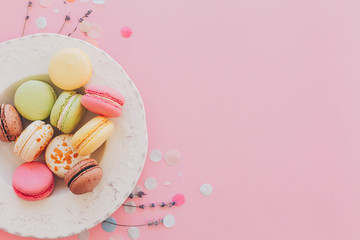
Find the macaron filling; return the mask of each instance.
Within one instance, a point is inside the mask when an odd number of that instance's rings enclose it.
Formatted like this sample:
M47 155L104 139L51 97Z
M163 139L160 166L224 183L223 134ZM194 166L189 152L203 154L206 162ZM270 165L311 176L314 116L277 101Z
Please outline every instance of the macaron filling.
M41 130L42 128L42 126L39 126L32 134L30 138L28 138L26 142L20 152L20 156L21 158L25 158L26 154L30 149L31 145L31 143L35 141L40 142L42 135L41 137L42 132L38 130Z
M33 137L39 128L40 129L41 129L41 125L37 127L34 131L30 133L30 137L26 139L25 143L22 145L20 151L18 152L18 156L20 156L21 158L25 155L24 154L25 151L24 150L28 144L30 139L34 139Z
M94 164L92 165L90 165L81 170L74 175L70 180L67 185L69 187L74 180L83 173L90 169L97 167L99 165Z
M86 95L90 97L94 97L105 102L107 102L113 105L118 108L122 108L124 104L124 102L113 97L107 94L103 93L97 93L93 91L87 90L86 93Z
M13 185L13 188L16 194L19 195L27 197L37 198L41 197L45 194L51 191L54 186L54 182L53 181L47 190L46 188L46 190L35 195L26 194L21 191L18 189Z
M12 141L11 140L8 135L6 130L5 121L5 114L4 112L5 104L2 104L0 109L1 125L1 130L3 134L3 136L5 136L8 141Z
M79 152L82 147L92 138L91 136L95 134L96 131L105 127L109 122L110 121L104 118L103 120L96 125L84 136L78 141L76 145L72 146Z
M57 123L56 126L59 129L61 129L63 121L65 118L67 113L71 106L74 102L76 98L76 94L75 94L71 96L61 113Z

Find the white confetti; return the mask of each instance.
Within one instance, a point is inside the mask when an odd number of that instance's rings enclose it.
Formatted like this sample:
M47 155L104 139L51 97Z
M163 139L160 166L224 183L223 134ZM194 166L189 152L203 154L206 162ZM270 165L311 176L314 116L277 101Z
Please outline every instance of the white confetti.
M132 239L136 239L140 237L140 229L136 227L132 227L128 229L128 236Z
M172 184L168 181L165 181L164 184L166 186L170 186Z
M85 2L83 3L90 1L88 0L80 0L80 2Z
M179 177L177 178L182 178L183 177L183 173L181 172L179 172L177 176Z
M139 192L143 190L142 189L140 186L136 185L132 191L131 193L134 195L135 195Z
M54 9L55 14L56 13L59 13L59 9Z
M150 159L154 162L159 162L162 158L162 154L160 150L154 149L156 150L153 150L150 154Z
M133 202L131 201L127 201L129 202L125 202L124 205L131 205L129 206L124 206L124 211L127 213L131 213L135 212L136 208L135 206L137 205ZM132 206L134 207L129 207Z
M146 179L144 185L146 189L151 190L155 189L157 186L157 182L155 178L149 177L151 178Z
M39 4L40 6L45 8L49 7L53 4L53 0L39 0Z
M96 23L95 23L91 25L91 28L88 32L88 36L93 39L97 39L101 37L102 33L102 29L101 25L100 25Z
M45 17L41 16L42 17L38 17L36 20L36 24L37 28L41 29L45 29L47 25L47 22Z
M92 26L90 22L86 20L84 20L80 23L79 23L78 27L81 32L85 33L89 32Z
M175 224L175 219L173 215L169 214L170 215L166 215L163 220L163 225L168 228L170 228L174 226Z
M202 195L207 196L211 195L213 191L213 187L209 184L204 184L200 187L200 191Z
M124 238L119 234L115 234L111 236L107 239L110 240L124 240Z
M78 234L77 236L79 240L88 240L90 235L89 231L85 230L87 231L84 231Z
M164 156L165 162L169 165L173 165L171 166L177 165L180 159L180 154L178 150L172 149L170 150L168 150L165 154L165 158Z
M103 4L107 1L105 0L93 0L93 3L98 4Z

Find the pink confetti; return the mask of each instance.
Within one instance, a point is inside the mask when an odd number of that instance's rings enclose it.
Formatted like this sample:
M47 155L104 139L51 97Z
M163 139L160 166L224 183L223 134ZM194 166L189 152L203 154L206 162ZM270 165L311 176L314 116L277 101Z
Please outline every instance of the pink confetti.
M180 206L184 204L185 202L185 196L183 194L179 193L179 194L174 195L172 199L173 202L175 202L175 206Z
M126 26L121 29L121 33L122 37L127 38L131 37L132 33L133 33L131 28L127 26Z
M170 149L172 150L168 150L165 154L165 158L164 156L165 162L169 165L173 165L171 166L177 165L180 160L180 155L179 151L178 151L174 149Z
M39 5L42 7L46 8L51 6L52 5L54 0L39 0Z

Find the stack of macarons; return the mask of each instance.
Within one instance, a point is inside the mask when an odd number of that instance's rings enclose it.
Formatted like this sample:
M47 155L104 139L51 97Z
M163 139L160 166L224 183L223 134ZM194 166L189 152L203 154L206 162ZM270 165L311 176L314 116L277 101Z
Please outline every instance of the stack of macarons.
M92 65L88 56L80 50L75 48L68 48L57 51L50 61L49 74L52 84L64 91L58 97L51 84L40 80L29 80L22 83L17 89L14 95L14 106L10 104L0 104L0 140L4 142L14 142L14 153L25 162L15 169L13 176L13 190L19 198L31 201L43 199L50 195L54 187L54 176L64 179L66 186L75 194L83 194L92 191L102 179L103 172L97 161L91 158L91 154L101 146L111 135L114 130L114 124L108 118L120 117L125 100L122 94L116 90L102 85L86 85L92 77ZM81 127L80 124L87 110L99 114ZM45 164L37 158L45 152ZM85 86L85 92L83 96L78 89ZM23 130L23 125L29 125ZM55 127L60 131L54 131Z

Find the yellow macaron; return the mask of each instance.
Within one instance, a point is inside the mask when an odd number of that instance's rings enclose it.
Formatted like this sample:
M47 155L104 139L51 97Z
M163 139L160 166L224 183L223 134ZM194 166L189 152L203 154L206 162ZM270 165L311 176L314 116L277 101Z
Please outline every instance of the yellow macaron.
M59 51L51 58L49 66L49 75L53 83L58 87L64 90L73 90L81 87L86 84L89 80L91 76L92 72L92 65L90 59L84 52L79 49L75 48L64 48Z
M112 133L114 129L114 125L111 121L106 118L101 116L97 116L92 119L79 129L74 135L71 140L71 144L78 154L83 156L88 155L95 151L98 148L109 138Z

